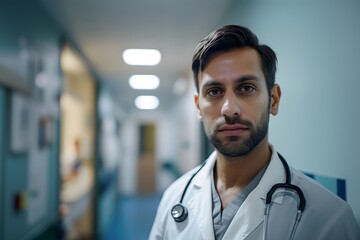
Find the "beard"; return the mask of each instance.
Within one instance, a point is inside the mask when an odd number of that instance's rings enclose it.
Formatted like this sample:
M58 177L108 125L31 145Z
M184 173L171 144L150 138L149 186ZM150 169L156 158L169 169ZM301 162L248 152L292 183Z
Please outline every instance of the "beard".
M219 120L213 127L205 126L206 124L204 122L204 129L207 136L209 140L218 151L222 154L229 157L240 157L248 154L267 136L269 123L269 109L265 109L261 115L260 121L255 125L251 123L251 121L245 119L241 119L238 115L231 117L232 118L226 116L225 118ZM216 132L218 128L225 124L241 124L247 127L250 132L250 136L247 137L243 136L227 136L224 140L216 136Z

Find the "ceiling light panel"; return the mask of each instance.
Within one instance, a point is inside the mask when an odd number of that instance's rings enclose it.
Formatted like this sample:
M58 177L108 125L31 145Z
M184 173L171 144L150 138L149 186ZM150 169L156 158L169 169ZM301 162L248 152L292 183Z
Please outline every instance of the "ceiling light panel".
M131 65L153 66L157 65L160 63L161 59L161 54L158 50L154 49L126 49L123 53L123 59L126 64Z
M134 89L139 89L150 90L155 89L159 87L160 82L159 78L155 75L132 75L129 79L129 85Z
M156 96L152 96L143 95L139 96L135 99L135 104L138 109L146 110L150 110L155 109L159 106L159 100Z

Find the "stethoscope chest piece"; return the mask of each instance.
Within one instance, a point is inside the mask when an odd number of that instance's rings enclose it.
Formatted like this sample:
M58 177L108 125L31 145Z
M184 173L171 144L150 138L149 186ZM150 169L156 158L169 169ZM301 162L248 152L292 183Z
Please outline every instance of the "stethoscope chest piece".
M185 207L180 203L179 203L172 207L171 214L172 216L176 222L182 222L186 219L188 215L188 211L186 207Z

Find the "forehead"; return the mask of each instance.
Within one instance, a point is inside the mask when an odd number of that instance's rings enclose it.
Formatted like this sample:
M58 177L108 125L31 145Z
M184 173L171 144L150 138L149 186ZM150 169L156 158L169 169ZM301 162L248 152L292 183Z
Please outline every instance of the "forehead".
M199 85L201 86L202 82L210 77L213 80L237 79L245 75L253 75L261 79L262 77L264 80L264 75L261 66L261 60L260 56L256 50L251 48L246 47L244 48L240 48L218 53L213 56L209 61L204 70L204 71L199 73Z

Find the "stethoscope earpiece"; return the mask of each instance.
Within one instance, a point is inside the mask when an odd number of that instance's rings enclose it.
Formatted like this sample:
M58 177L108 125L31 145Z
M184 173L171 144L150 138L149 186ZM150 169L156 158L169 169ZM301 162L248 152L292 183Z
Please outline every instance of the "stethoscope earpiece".
M188 215L188 211L186 207L185 207L180 203L179 203L172 207L171 214L172 216L176 222L182 222L186 219Z

